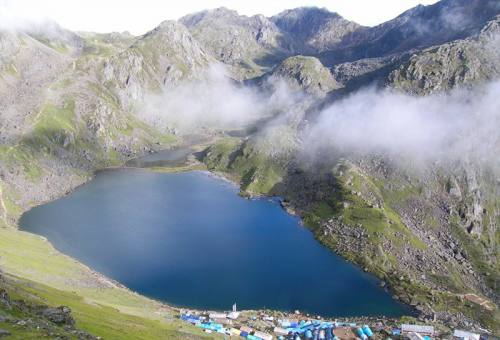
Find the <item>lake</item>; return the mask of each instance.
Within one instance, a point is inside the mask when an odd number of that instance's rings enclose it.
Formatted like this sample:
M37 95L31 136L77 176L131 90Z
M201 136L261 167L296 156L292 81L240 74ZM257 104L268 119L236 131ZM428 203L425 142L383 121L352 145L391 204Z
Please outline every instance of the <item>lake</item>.
M180 165L186 162L187 158L192 152L191 148L185 147L181 147L157 152L142 157L129 160L126 164L127 167L138 167L143 168L150 167L173 166Z
M394 300L389 293L380 287L377 279L337 256L315 240L311 232L301 225L299 219L286 213L281 207L277 199L262 198L249 200L239 196L237 187L206 172L161 173L140 169L121 169L98 172L94 179L65 197L30 210L22 216L20 223L22 229L48 238L56 248L139 293L175 305L201 309L228 310L236 302L239 309L254 309L267 308L290 311L299 310L326 316L349 316L372 315L400 316L409 312L408 308Z

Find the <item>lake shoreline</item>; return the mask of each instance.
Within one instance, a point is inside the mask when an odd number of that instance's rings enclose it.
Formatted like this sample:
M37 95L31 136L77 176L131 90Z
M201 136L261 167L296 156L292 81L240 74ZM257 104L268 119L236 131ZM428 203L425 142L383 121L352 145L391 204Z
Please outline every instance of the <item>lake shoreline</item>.
M182 168L182 166L162 167L158 170L153 168L142 168L150 171L171 172L177 172L178 168L180 172L195 171L202 171L213 177L217 178L225 182L230 183L241 190L240 183L226 173L218 171L217 172L211 171L206 168L205 164L196 159L186 162L187 168ZM326 248L331 252L340 257L345 261L355 266L374 277L378 280L385 291L391 295L393 299L410 308L410 313L406 316L415 317L419 317L422 313L411 304L407 304L401 301L401 297L397 294L395 289L388 283L377 277L375 274L368 271L360 266L356 263L336 253L321 243L313 233L315 241L321 246ZM304 226L306 229L311 230L304 222L302 216L289 204L280 197L276 196L261 194L254 194L245 192L240 190L239 195L244 198L248 199L269 198L278 198L280 206L287 214L299 218L300 224ZM190 166L196 166L199 165L203 167L203 169L191 169Z
M231 188L231 191L240 189L239 187L235 182L230 180L224 176L220 174L215 174L211 172L204 170L198 170L194 172L199 172L208 177L216 179L217 181L221 181L226 184L230 184ZM142 292L138 294L144 295L155 300L165 304L166 306L182 308L185 307L182 303L178 304L169 302L170 300L166 299L166 300L156 298L150 296L152 295ZM127 170L127 168L119 167L121 168L115 168L111 169L109 168L100 170L95 172L95 179L99 173L115 170ZM148 172L151 170L147 168L142 168L140 169L129 169L132 170L139 170L140 172L144 171ZM281 206L277 206L277 209L282 210L284 215L290 215L284 211ZM138 290L135 287L129 288L132 292L136 292ZM315 240L313 241L315 245L323 247ZM256 198L265 198L265 195L260 197L253 197ZM381 316L385 313L378 313L376 314ZM109 277L109 275L101 274L105 277ZM277 200L271 200L275 202L274 203L278 204ZM122 283L122 285L127 286L126 282ZM262 305L266 305L265 301ZM323 315L322 313L318 313L319 315ZM405 314L400 315L407 315L407 313L403 313ZM341 316L341 313L336 315ZM335 315L334 313L329 315ZM187 172L186 170L182 172ZM313 238L311 233L311 237ZM96 269L97 271L100 269Z
M69 195L82 186L93 180L99 173L108 171L124 169L137 169L155 172L162 172L168 169L168 172L178 172L201 171L207 175L221 180L239 189L240 188L239 183L222 173L213 172L206 169L196 168L192 168L198 166L203 166L205 165L197 160L190 159L180 166L166 167L160 167L159 169L144 167L132 167L123 165L107 167L95 170L92 175L87 178L85 182L64 193L58 199ZM186 309L186 307L180 306L159 300L137 292L99 272L77 260L73 257L62 252L59 252L64 256L71 258L89 268L100 280L107 281L120 288L125 289L133 294L137 294L145 297L167 308L177 310ZM379 319L392 320L393 318L382 315L378 316L364 316L342 317L346 320L364 318L375 318ZM302 224L303 224L302 220L298 214L287 209L280 199L280 207L288 214L299 218ZM275 196L261 195L243 195L240 190L240 196L248 199L269 197L272 198ZM401 317L415 317L414 313L410 313ZM391 294L394 299L399 300L396 295ZM286 311L275 310L276 312L287 313ZM391 293L391 290L388 290L386 286L384 290ZM315 238L315 242L322 246L319 242ZM48 203L47 201L39 205ZM187 165L187 167L183 168L181 167ZM354 265L359 268L355 263Z

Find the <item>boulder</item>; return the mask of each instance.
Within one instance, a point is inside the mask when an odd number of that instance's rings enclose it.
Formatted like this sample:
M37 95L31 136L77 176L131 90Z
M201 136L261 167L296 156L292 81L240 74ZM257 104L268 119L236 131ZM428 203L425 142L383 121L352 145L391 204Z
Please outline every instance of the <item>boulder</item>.
M71 315L71 310L69 307L63 306L59 306L61 307L53 308L49 307L45 309L42 313L43 316L52 322L58 325L68 325L72 326L76 323L75 322Z

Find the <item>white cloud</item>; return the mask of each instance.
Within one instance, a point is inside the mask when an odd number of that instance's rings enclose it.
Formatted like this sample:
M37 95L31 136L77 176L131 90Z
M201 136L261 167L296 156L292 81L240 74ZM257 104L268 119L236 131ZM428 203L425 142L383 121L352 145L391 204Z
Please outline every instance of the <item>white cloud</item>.
M145 95L136 107L138 115L149 124L165 129L175 129L182 133L193 133L201 129L219 129L226 130L246 128L262 119L267 120L267 126L289 124L297 113L298 118L302 117L306 107L300 105L306 101L307 96L301 92L291 90L285 82L280 80L268 80L264 89L236 82L229 77L227 69L222 64L213 64L203 72L195 79L187 81L173 87L168 86L163 89L161 93L150 93Z
M219 65L213 65L198 79L186 82L172 88L165 88L161 94L154 94L146 95L143 101L143 106L139 109L140 115L147 123L163 128L174 128L179 129L184 133L193 133L195 129L211 128L215 127L228 129L241 127L259 118L268 111L261 97L255 89L244 87L236 84L227 76L225 68Z
M311 126L305 136L303 145L307 154L317 156L336 154L388 154L394 158L416 161L441 161L452 160L488 162L499 167L498 153L500 148L500 136L498 132L500 124L500 82L497 81L471 90L456 90L446 94L433 95L425 97L415 97L387 90L362 90L334 104L320 113L319 117Z

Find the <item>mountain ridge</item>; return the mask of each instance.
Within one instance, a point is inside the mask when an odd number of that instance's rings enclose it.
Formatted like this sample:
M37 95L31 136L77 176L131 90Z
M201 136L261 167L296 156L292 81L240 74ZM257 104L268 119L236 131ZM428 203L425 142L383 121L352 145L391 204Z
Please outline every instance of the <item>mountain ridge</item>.
M227 9L204 11L183 17L178 21L165 21L142 36L135 37L125 33L74 33L52 25L49 30L0 31L0 210L0 224L7 227L8 240L35 245L24 270L16 269L12 250L1 252L9 268L22 276L40 272L36 258L40 244L14 229L20 215L30 207L56 198L89 180L96 169L121 165L131 157L181 144L190 130L164 129L144 119L150 112L143 102L205 78L204 70L212 64L227 69L231 86L279 98L281 83L291 89L286 105L245 130L243 137L228 137L223 128L207 128L204 137L217 140L202 152L205 166L238 181L244 194L282 195L286 209L297 212L322 244L383 279L401 300L418 308L422 319L431 322L434 318L450 327L485 327L498 332L498 302L500 211L498 176L494 169L472 162L437 162L422 168L397 161L382 153L365 156L338 154L331 147L303 156L304 133L318 118L319 112L369 87L412 95L407 98L446 95L454 90L479 87L500 78L498 47L500 5L492 0L444 0L434 5L418 6L377 27L363 27L326 10L314 8L292 9L269 18L259 15L248 17ZM491 312L463 298L466 291L480 295L496 306ZM225 102L236 94L228 92L218 100ZM472 13L460 26L464 11ZM105 306L113 306L109 299L103 299ZM303 162L309 156L317 162ZM78 296L88 298L81 290Z

